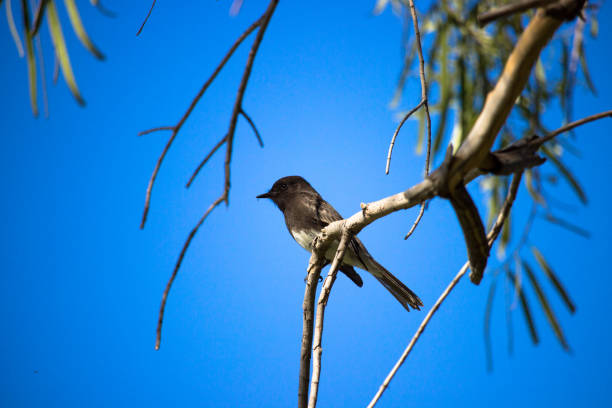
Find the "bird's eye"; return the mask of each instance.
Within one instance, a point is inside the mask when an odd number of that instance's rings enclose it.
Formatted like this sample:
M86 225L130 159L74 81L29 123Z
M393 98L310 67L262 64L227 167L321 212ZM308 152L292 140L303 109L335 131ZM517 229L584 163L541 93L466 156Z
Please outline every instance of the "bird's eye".
M286 190L287 188L287 184L284 183L280 185L280 189L282 190Z

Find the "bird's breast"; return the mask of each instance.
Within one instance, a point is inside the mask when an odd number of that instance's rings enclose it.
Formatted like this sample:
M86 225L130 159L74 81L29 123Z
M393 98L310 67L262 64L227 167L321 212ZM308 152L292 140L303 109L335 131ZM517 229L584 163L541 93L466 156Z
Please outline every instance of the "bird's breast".
M297 243L305 249L310 252L312 251L312 243L317 234L314 230L299 230L295 229L290 231L292 236Z

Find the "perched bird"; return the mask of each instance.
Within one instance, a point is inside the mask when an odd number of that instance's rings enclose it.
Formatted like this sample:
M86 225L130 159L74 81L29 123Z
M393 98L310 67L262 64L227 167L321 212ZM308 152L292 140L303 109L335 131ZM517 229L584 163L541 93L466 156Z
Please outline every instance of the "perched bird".
M268 192L257 196L257 198L270 198L283 213L288 230L297 243L310 252L312 251L312 242L324 227L333 222L343 219L339 213L327 202L320 195L306 180L299 176L289 176L277 180ZM343 261L339 269L357 285L361 287L364 283L353 267L357 267L370 273L409 311L411 307L418 310L423 305L419 297L376 261L357 237L353 237L347 247ZM339 242L336 240L324 254L329 264L334 258Z

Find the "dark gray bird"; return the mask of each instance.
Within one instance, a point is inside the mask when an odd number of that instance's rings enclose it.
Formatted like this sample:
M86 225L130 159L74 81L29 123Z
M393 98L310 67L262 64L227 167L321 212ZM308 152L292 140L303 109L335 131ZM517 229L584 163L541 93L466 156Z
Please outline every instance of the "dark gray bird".
M306 180L299 176L289 176L277 180L268 192L257 196L257 198L270 198L283 213L288 230L297 243L310 252L312 251L312 241L320 232L322 228L335 221L343 219L339 213L327 202L320 195ZM360 287L364 284L362 280L353 267L357 267L369 272L409 311L411 307L418 310L423 304L417 295L376 261L357 237L353 237L348 246L342 264L338 269ZM335 255L339 242L335 241L327 251L325 256L329 264Z

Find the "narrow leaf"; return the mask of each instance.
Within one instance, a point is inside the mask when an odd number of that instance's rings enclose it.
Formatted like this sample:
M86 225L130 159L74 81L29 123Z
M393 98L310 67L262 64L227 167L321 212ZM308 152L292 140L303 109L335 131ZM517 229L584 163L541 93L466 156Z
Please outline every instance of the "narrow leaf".
M24 52L22 43L17 30L12 12L11 0L6 0L5 7L6 5L7 24L8 22L9 29L14 41L17 48L18 53L20 57L24 57Z
M484 323L484 335L485 349L487 365L487 369L489 372L493 370L492 352L491 337L490 327L492 306L495 293L496 281L494 280L491 284L487 299L485 310Z
M581 236L585 238L590 238L590 232L580 227L562 219L556 217L549 213L545 215L545 219L550 222Z
M558 278L541 253L535 246L531 246L531 250L538 263L540 267L545 273L551 282L555 287L557 291L565 303L571 313L574 313L576 309L574 304Z
M558 169L570 185L583 204L587 204L587 199L586 195L584 191L576 179L567 167L561 162L557 156L552 153L549 149L543 146L542 149L543 152Z
M535 201L545 207L547 206L546 200L544 198L536 188L535 188L533 180L533 170L529 169L529 170L525 171L525 184L528 192Z
M547 318L558 340L562 346L565 350L569 351L569 346L566 340L562 330L551 308L549 303L536 278L530 266L527 262L523 261L523 266L535 291L539 301L545 312Z
M519 274L515 274L509 269L507 269L507 275L509 280L513 282L515 290L519 298L521 306L529 331L532 342L536 345L539 343L539 339L530 308L525 294L522 288L521 282Z
M100 60L104 60L106 58L93 43L87 34L84 27L74 0L64 0L65 5L73 28L77 36L81 42L87 49L93 55Z
M25 31L25 39L27 55L27 61L30 97L32 111L34 116L38 116L37 89L36 66L36 61L34 53L34 49L32 36L30 28L30 20L29 11L26 0L21 0L23 13L23 20Z
M81 106L85 106L85 102L80 93L77 86L70 62L69 57L56 8L55 1L49 0L47 15L49 28L52 40L62 73L63 76L74 97Z
M579 50L579 59L582 71L589 89L594 95L597 95L597 91L591 78L590 74L586 60L584 48L584 44L581 42Z
M505 280L504 286L505 302L506 315L507 335L508 354L511 356L513 355L514 345L514 334L512 314L512 301L511 290L510 285L508 280Z
M111 10L107 9L106 7L101 4L99 0L90 0L90 2L93 6L97 8L99 12L108 17L112 17L112 18L116 17L116 13Z

